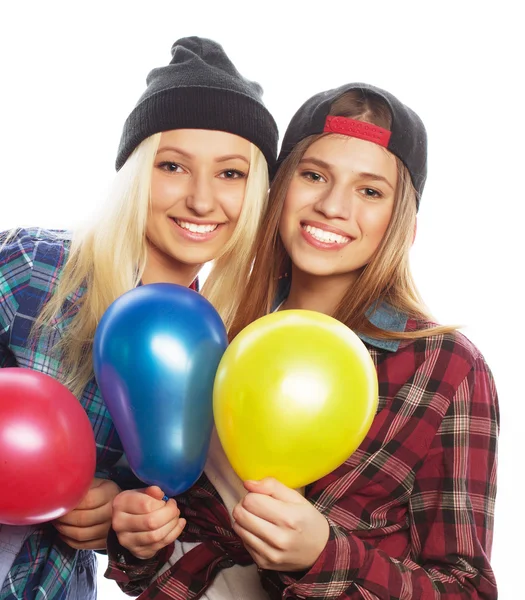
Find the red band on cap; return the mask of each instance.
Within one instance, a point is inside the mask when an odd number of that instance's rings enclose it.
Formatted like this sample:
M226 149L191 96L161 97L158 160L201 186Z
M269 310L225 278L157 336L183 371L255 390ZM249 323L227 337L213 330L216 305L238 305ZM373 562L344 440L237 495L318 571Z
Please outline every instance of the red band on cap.
M385 129L370 123L340 116L327 116L323 132L328 132L342 134L372 142L387 148L391 135L391 131Z

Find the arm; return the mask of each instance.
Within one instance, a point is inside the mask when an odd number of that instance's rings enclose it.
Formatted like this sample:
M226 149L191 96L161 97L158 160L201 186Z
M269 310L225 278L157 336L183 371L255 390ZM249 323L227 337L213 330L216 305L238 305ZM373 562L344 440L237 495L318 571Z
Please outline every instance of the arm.
M107 544L108 552L108 569L105 576L115 580L124 592L131 595L140 594L150 583L153 578L173 553L173 544L184 528L186 521L180 518L180 512L174 499L163 501L163 493L156 485L142 490L135 490L123 492L116 497L113 504L113 513L112 528L109 532Z
M408 520L410 535L410 553L404 560L396 560L383 550L361 538L344 527L346 510L344 496L337 504L337 511L331 511L329 539L323 551L310 569L300 574L264 571L263 580L272 597L324 599L346 598L395 599L491 600L497 598L497 589L489 561L492 538L495 493L496 449L499 422L496 392L492 378L482 358L478 357L467 376L457 389L423 463L417 471L408 509Z
M11 347L12 327L17 313L24 313L28 303L24 301L24 297L32 297L26 291L30 283L35 259L35 240L21 229L9 237L5 234L0 234L0 367L16 367L17 362ZM95 479L89 491L78 507L54 522L63 540L73 548L82 549L96 549L105 547L106 536L111 520L111 503L118 490L117 486L111 482ZM15 331L13 345L17 343Z
M148 587L163 565L167 563L174 550L173 543L163 548L155 555L149 559L140 559L135 556L119 543L118 537L113 529L110 529L107 540L108 562L108 567L105 573L105 577L115 580L122 591L131 596L137 596Z

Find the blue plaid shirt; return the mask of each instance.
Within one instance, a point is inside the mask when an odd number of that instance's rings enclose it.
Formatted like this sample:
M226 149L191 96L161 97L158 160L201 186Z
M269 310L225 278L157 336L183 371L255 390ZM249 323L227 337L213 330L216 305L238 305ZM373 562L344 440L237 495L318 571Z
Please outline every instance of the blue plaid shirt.
M70 245L70 236L67 232L38 229L21 230L5 245L6 233L0 235L0 348L0 367L17 366L36 370L57 377L60 370L60 359L50 355L50 349L75 314L74 303L82 294L82 289L67 301L63 309L64 318L36 342L30 339L31 328L39 312L52 295L66 261ZM76 551L64 543L52 525L43 523L25 541L0 591L0 600L65 600L78 575L96 578L96 557L92 551ZM81 398L81 402L91 422L95 436L97 452L97 476L118 480L119 470L114 466L123 454L121 444L94 378L87 385ZM139 487L132 484L125 487Z

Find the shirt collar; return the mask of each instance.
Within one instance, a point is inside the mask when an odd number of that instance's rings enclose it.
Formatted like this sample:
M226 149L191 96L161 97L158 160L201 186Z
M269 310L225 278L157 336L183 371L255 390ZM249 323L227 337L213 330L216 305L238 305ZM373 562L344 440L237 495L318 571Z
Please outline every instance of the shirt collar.
M401 332L405 331L408 318L406 314L396 309L387 303L383 302L378 305L372 306L367 312L367 317L372 324L381 329L394 332ZM378 339L368 336L362 334L358 334L361 340L377 348L394 352L398 350L400 344L400 340L394 340ZM290 288L290 279L285 277L280 279L276 297L272 307L273 312L277 309L288 296Z

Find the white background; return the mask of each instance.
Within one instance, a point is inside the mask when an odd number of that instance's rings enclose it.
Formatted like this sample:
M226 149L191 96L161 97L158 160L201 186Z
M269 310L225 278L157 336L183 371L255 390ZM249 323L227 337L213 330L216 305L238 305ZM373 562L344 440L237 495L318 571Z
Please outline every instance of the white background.
M103 200L110 179L122 125L144 88L148 70L168 63L172 41L187 35L207 36L221 42L243 74L262 83L266 101L282 132L294 111L313 93L352 81L365 81L388 89L419 113L427 126L430 143L429 175L420 210L417 239L412 252L413 267L423 296L440 322L465 324L464 332L480 347L494 373L500 394L501 416L500 464L493 563L503 600L515 598L523 594L521 541L525 531L519 487L523 472L524 405L522 353L525 338L522 296L524 217L524 45L518 2L446 1L431 3L389 0L293 1L288 0L255 2L142 1L41 2L3 2L0 14L0 230L16 225L66 227L82 221ZM121 598L115 584L102 580L100 598Z

